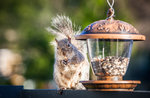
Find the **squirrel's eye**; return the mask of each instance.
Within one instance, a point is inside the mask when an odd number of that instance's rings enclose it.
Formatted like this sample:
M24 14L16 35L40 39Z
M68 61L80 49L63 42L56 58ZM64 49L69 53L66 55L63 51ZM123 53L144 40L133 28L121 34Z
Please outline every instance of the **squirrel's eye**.
M68 48L69 47L72 45L68 44Z

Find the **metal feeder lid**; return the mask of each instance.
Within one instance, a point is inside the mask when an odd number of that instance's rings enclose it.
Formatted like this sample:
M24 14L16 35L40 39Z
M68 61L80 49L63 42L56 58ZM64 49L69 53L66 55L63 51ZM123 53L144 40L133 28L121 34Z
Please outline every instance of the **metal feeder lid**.
M81 33L81 34L75 36L75 38L79 40L92 39L122 39L127 40L142 41L146 39L144 35L140 34L136 29L135 27L134 27L130 24L126 22L118 20L114 20L111 16L111 18L107 18L106 20L100 20L93 23L86 27Z

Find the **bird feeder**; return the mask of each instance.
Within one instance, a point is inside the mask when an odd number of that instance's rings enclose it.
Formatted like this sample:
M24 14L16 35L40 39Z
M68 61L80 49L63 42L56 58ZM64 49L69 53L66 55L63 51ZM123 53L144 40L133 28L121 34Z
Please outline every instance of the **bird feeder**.
M97 80L83 81L79 81L89 90L108 91L133 91L136 86L142 82L139 81L127 80L123 80L123 76L124 76L127 70L130 59L133 42L134 41L143 41L145 40L145 36L141 34L130 24L123 21L113 19L114 14L114 10L113 9L111 5L111 7L108 11L107 19L97 21L91 24L84 29L80 35L76 35L76 39L79 40L86 40L89 57L94 74L97 76Z

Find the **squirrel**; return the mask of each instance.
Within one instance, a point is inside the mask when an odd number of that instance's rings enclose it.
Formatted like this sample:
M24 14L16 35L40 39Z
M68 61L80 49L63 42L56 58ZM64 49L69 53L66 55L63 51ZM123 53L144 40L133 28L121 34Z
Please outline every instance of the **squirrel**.
M57 37L55 39L55 44L53 44L55 47L55 61L54 68L53 77L59 89L85 89L85 87L78 81L89 80L89 72L90 66L88 61L86 47L84 42L76 40L74 36L81 31L79 27L76 31L75 29L74 31L75 25L72 24L72 22L69 17L61 15L58 15L54 18L52 18L51 25L52 26L46 29Z

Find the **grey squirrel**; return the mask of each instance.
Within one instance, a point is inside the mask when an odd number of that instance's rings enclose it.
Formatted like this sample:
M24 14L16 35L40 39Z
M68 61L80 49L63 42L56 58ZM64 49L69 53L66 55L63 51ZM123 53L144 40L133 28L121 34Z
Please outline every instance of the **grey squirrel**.
M73 25L71 20L68 17L60 15L60 16L58 15L54 18L52 18L51 25L51 27L47 28L48 31L55 35L56 35L54 46L55 46L55 58L54 71L53 76L56 83L59 89L85 89L85 88L79 81L85 80L89 80L89 70L90 66L87 57L86 52L86 48L85 43L81 41L75 40L75 34L76 34L80 32L80 31L79 27L78 30L74 30L74 25Z

